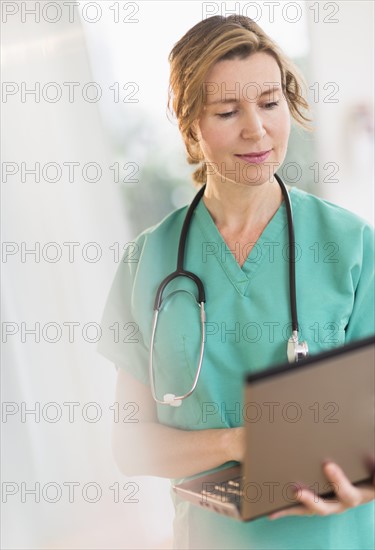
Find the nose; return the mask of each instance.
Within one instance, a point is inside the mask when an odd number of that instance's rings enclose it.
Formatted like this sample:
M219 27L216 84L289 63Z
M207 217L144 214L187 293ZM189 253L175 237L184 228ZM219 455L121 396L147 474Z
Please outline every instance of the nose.
M263 138L266 132L263 126L263 121L261 115L257 112L256 105L250 103L244 110L243 122L241 132L241 137L247 140L257 141Z

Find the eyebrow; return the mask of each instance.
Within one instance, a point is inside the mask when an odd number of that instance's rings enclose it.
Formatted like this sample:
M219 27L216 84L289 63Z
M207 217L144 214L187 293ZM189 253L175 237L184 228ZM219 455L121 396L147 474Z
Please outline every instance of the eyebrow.
M241 100L237 98L233 99L219 99L209 103L206 103L206 106L209 106L214 105L219 103L223 104L234 103L239 103ZM262 92L259 97L260 98L266 95L270 94L275 91L281 91L281 87L279 86L272 86L271 88Z

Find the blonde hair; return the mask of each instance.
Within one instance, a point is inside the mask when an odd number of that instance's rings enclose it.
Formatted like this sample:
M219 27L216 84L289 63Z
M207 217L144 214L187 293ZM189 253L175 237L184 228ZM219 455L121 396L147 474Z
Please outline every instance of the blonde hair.
M192 126L201 113L206 101L204 86L205 75L217 61L238 58L243 59L256 52L264 52L273 56L280 68L282 88L292 117L298 125L310 131L311 127L307 123L312 121L304 115L304 110L309 111L309 106L302 94L302 88L306 86L304 78L297 67L252 19L239 15L231 15L227 17L214 16L201 21L189 30L174 46L169 55L170 74L167 109L177 117L179 129L182 135L187 153L188 164L201 164L193 174L193 179L196 187L206 182L206 164L195 132Z

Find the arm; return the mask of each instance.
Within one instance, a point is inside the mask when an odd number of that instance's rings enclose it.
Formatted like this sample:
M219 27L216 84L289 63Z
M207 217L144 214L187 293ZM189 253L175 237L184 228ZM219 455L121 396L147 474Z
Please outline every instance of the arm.
M360 254L360 265L353 268L353 284L355 293L354 298L353 309L346 330L346 342L363 338L374 334L375 330L375 310L374 305L375 301L374 290L375 292L374 261L375 254L374 231L371 227L365 227L362 234L362 239L358 246Z
M156 407L151 395L150 389L130 375L123 369L119 367L116 388L116 399L122 411L123 404L132 402L137 404L137 413L133 416L138 422L129 423L119 422L114 424L112 435L112 447L115 460L120 470L126 475L151 475L170 478L187 477L218 466L232 460L241 461L243 456L243 428L230 428L189 431L172 428L158 423L156 412Z

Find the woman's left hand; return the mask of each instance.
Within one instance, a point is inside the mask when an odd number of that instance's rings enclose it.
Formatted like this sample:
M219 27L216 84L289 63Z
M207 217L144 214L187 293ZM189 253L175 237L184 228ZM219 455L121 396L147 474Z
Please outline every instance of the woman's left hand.
M300 515L318 515L323 516L342 513L349 509L369 502L375 499L375 473L373 479L373 483L368 483L355 486L348 479L341 468L336 463L330 462L324 465L323 469L328 481L332 483L335 494L337 498L331 499L326 499L305 488L299 488L295 495L296 500L300 501L301 505L269 515L268 518L272 520L287 516Z

